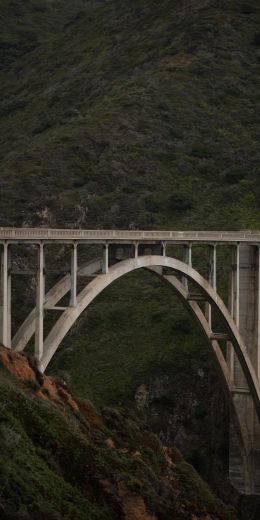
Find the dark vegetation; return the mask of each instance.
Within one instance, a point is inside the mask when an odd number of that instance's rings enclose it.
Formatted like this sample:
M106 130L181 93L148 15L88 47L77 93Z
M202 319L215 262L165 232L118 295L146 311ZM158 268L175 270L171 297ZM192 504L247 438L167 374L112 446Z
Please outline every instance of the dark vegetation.
M62 227L111 228L230 229L259 228L260 221L259 160L259 132L260 8L258 0L166 0L84 1L2 0L0 16L0 153L1 165L0 188L0 225L42 225ZM81 397L90 398L97 405L135 406L135 395L139 385L146 385L147 399L140 415L149 427L158 433L165 444L177 443L189 461L225 495L227 488L224 478L227 461L227 411L213 361L202 339L172 294L147 275L139 273L119 282L102 295L79 321L54 359L50 370L63 375ZM30 304L30 294L27 281L17 286L15 297L25 293Z
M145 0L139 1L78 2L5 1L1 3L2 30L1 35L1 139L0 143L2 188L1 223L7 225L31 223L35 225L44 223L43 212L47 207L52 225L97 227L231 228L257 227L259 220L258 146L259 92L256 81L259 71L259 4L257 0L200 1Z

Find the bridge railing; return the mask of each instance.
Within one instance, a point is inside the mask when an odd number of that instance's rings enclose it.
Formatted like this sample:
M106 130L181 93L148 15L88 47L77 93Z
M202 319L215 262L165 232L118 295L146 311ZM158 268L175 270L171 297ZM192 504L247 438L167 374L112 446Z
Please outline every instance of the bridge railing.
M221 242L239 242L239 241L260 243L260 231L249 230L233 232L229 231L176 231L154 230L142 231L144 230L98 230L68 229L27 228L6 228L0 227L0 240L77 240L109 240L113 241L118 240L129 240L133 241L144 240L168 241Z

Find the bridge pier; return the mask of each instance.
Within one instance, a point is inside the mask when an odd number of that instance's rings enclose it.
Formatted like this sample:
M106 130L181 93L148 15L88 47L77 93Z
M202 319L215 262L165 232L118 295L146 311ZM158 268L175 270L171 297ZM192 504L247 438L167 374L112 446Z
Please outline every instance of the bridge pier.
M0 280L0 341L6 348L11 348L11 255L10 246L8 242L3 244L3 249L1 253Z
M209 282L215 291L217 290L217 253L216 244L209 246L209 255L208 264L209 268L208 277ZM210 328L212 328L212 309L211 304L207 302L206 304L205 313L206 318L209 324Z
M36 312L35 335L35 356L38 362L39 362L43 354L44 328L44 312L45 290L45 259L44 244L40 243L38 247L38 262L37 277L36 300Z
M238 416L240 420L244 445L244 454L241 455L241 448L232 427L230 431L230 450L229 467L230 479L233 484L241 493L250 494L260 494L260 427L248 386L240 364L233 348L229 342L228 347L228 360L233 388L233 399ZM234 251L233 258L234 263L230 281L230 296L229 309L247 346L247 350L252 364L259 378L259 365L260 351L259 338L260 316L260 277L259 246L238 244Z
M184 246L183 255L183 261L190 266L192 266L192 245L190 242L189 244ZM182 282L185 288L188 289L188 280L186 277L182 277Z
M103 274L107 274L109 270L109 245L110 244L106 243L103 249L103 261L102 270Z
M71 282L70 301L70 305L74 307L76 307L77 303L77 278L78 260L78 256L77 245L78 244L74 243L71 250Z

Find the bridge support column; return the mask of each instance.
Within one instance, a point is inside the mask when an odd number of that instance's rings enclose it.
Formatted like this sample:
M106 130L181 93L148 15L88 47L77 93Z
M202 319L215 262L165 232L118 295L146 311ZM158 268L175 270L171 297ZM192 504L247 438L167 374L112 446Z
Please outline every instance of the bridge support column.
M183 261L190 266L192 266L192 245L190 242L189 244L184 246L184 248ZM188 289L188 279L185 277L183 277L182 282L185 288Z
M235 287L235 321L238 328L239 328L240 324L240 244L238 244L236 250L236 266ZM248 253L249 253L249 249L247 248L248 249ZM245 256L245 252L244 250L244 254Z
M1 259L0 282L0 342L6 347L11 348L11 275L10 271L11 265L11 259L10 246L6 241L3 246L3 250L1 253Z
M44 311L45 289L45 265L44 244L40 242L38 252L38 266L37 277L36 300L36 310L35 333L35 357L39 363L43 354L43 338L44 340L43 331Z
M212 246L210 246L209 251L209 259L208 263L209 267L209 274L208 278L210 284L216 292L217 288L217 253L216 246L215 244ZM209 324L210 328L212 328L212 308L210 304L206 302L205 315L207 320Z
M73 244L71 254L71 287L70 302L70 306L76 307L77 303L77 263L78 265L77 256L77 244Z
M103 255L103 265L102 270L103 274L107 274L109 270L109 245L110 244L106 243L104 248Z
M230 478L235 487L243 493L250 494L260 494L260 425L256 415L250 392L233 347L229 343L228 348L228 362L233 385L234 402L241 425L244 447L244 451L241 455L241 449L232 427L230 433L230 457L229 462ZM230 312L233 316L244 340L253 366L257 373L259 357L259 338L260 282L259 247L241 244L236 247L234 254L235 267L233 266L230 283Z
M260 380L260 246L259 246L255 249L257 249L257 297L257 307L256 311L257 321L257 371L259 382Z

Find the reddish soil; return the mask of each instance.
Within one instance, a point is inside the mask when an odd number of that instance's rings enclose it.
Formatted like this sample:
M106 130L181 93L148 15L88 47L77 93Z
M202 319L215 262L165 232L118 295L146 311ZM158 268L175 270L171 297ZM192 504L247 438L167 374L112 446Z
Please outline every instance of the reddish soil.
M31 381L36 382L37 380L35 372L28 362L28 358L23 354L16 352L11 351L8 349L0 346L0 360L5 367L14 375L19 379L23 381Z
M176 67L183 68L187 67L193 64L197 59L196 55L180 53L169 58L167 61L168 64Z

